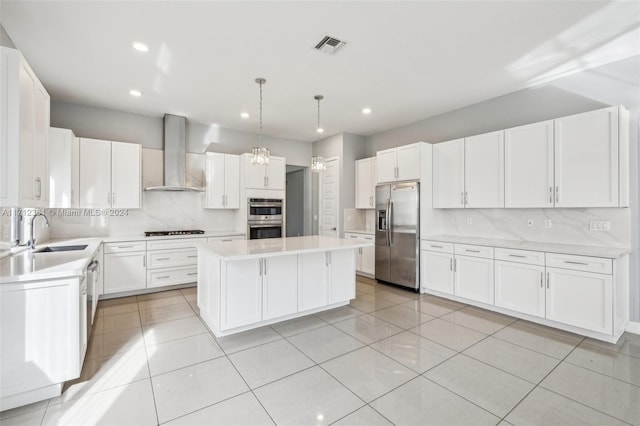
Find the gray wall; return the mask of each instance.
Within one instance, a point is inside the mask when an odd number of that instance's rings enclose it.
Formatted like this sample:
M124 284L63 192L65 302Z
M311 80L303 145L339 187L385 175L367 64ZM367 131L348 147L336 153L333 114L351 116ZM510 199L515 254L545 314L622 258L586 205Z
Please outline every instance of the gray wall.
M0 23L0 46L8 47L11 48L15 48L15 46L13 42L7 33L2 25Z
M306 217L304 209L305 197L305 170L301 169L286 173L286 236L289 237L305 235L305 219Z

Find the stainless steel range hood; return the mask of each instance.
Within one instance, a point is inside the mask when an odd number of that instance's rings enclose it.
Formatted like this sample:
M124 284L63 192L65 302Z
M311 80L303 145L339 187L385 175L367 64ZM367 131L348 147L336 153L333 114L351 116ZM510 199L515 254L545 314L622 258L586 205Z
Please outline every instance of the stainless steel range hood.
M186 131L187 121L186 117L178 116L169 114L165 114L164 119L164 186L145 187L145 191L195 191L202 192L205 188L190 187L186 185Z

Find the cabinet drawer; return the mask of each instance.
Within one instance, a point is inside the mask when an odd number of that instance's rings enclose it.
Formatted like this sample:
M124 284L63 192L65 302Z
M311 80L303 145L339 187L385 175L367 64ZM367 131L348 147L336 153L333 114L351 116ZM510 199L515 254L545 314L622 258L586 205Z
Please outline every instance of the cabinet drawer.
M369 234L351 233L345 233L345 239L358 240L368 241L372 241L374 240L374 236Z
M514 249L502 248L495 248L495 260L501 260L522 263L527 264L545 266L545 253L543 252L531 251Z
M421 250L426 250L440 252L444 253L453 254L454 250L454 246L453 243L440 242L436 241L425 240L421 240Z
M189 248L194 248L194 244L198 243L202 243L206 242L206 238L188 238L184 239L161 240L153 241L147 241L147 249L150 250L176 249Z
M146 251L146 241L134 241L132 242L110 243L104 243L104 254L115 253L119 253L139 251Z
M193 248L186 249L174 250L155 251L147 253L147 268L150 269L170 267L197 265L197 250Z
M208 237L207 240L208 243L215 242L226 242L236 240L245 240L245 236L243 235L232 235L234 236L214 237Z
M165 286L189 283L197 281L197 267L186 267L188 268L170 269L160 269L149 271L147 273L147 288L156 287L161 287Z
M607 274L613 274L613 264L612 259L593 257L571 255L551 253L546 253L546 266L574 270Z
M494 248L492 247L472 245L456 244L454 250L456 255L463 255L467 256L484 258L493 259L494 255Z

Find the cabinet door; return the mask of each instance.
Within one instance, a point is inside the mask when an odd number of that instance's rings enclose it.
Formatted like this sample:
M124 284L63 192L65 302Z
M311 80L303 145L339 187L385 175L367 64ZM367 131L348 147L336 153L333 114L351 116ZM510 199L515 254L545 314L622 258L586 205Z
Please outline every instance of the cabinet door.
M495 305L501 307L513 310L519 312L544 318L545 314L545 299L544 276L545 270L544 266L532 265L501 261L495 261Z
M240 157L236 155L225 155L224 162L225 202L225 208L230 209L238 209L240 206L240 193L239 182L240 174L239 165Z
M618 107L604 109L554 120L555 128L555 165L556 207L614 207L618 205Z
M206 202L206 208L219 209L224 208L225 182L225 155L220 153L206 153L205 160Z
M328 298L326 257L324 252L300 254L298 258L299 271L298 272L299 279L298 294L298 311L302 311L326 305Z
M557 268L547 268L546 311L546 318L552 320L594 331L607 334L613 334L612 305L612 276L603 274L568 270Z
M426 251L421 251L421 287L440 292L449 294L453 294L454 290L453 256L447 253L441 253Z
M504 208L504 130L476 136L465 139L465 208Z
M50 122L50 102L49 95L42 86L38 83L35 88L34 93L34 138L33 179L36 185L34 197L36 206L41 207L48 207L49 195L49 179L47 159L48 151L48 133Z
M464 208L464 139L449 141L433 145L433 208Z
M494 303L494 263L493 259L478 258L467 256L460 256L456 255L454 259L455 278L454 289L454 295L493 305Z
M130 208L135 209L141 207L141 145L137 144L116 142L112 142L111 146L112 152L112 171L111 175L112 179L111 187L112 193L112 207L117 208Z
M49 133L48 148L49 178L51 182L49 189L49 207L56 208L77 208L78 182L78 170L79 166L78 151L79 151L78 140L69 129L50 128Z
M111 178L111 142L102 140L80 138L80 167L79 200L81 208L110 208Z
M24 61L20 66L19 77L20 86L19 91L19 172L20 179L19 182L19 190L20 206L27 207L35 207L35 197L37 185L35 180L34 165L35 136L34 132L35 124L35 101L36 79Z
M262 319L266 320L296 313L298 309L298 297L297 293L298 285L297 274L298 270L297 259L297 255L288 255L286 256L276 256L263 259L263 314Z
M374 165L373 158L368 158L356 161L356 183L355 208L362 209L369 209L374 207L373 202L373 198L372 187L375 187L375 181L372 186L372 179L374 175L373 166Z
M554 166L553 155L553 120L547 121L505 130L505 208L546 208L553 207Z
M396 181L397 153L397 148L392 148L394 149L390 149L377 152L376 158L377 164L377 182L379 183Z
M262 320L262 277L260 273L261 258L226 262L223 262L223 274L221 292L221 329L229 329L259 322Z
M146 252L128 252L124 253L116 253L104 254L104 293L106 294L130 291L146 288Z
M269 166L266 167L267 175L267 185L268 189L279 190L285 190L286 173L286 169L285 158L279 157L271 157Z
M361 249L361 266L360 268L361 272L372 275L375 275L375 245L370 246L372 247L365 247ZM364 237L364 240L373 244L375 244L373 236L369 237Z
M402 146L397 148L397 180L415 180L420 179L420 144L410 144L412 145Z
M264 189L266 185L267 166L261 165L255 165L251 164L251 156L244 156L245 166L245 187L252 189Z
M346 249L327 252L328 258L328 273L329 303L335 303L343 301L347 301L355 298L355 253L353 249Z

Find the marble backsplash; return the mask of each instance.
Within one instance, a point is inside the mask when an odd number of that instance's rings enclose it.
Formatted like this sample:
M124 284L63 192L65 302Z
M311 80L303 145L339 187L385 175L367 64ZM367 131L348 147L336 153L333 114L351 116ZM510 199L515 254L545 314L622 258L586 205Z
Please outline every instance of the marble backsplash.
M445 234L502 239L598 246L631 247L630 237L631 213L629 208L601 208L599 209L453 209L443 210L443 230ZM589 222L595 220L610 220L611 227L610 231L590 231ZM552 228L544 228L544 219L552 219ZM533 226L527 226L528 219L533 220Z

